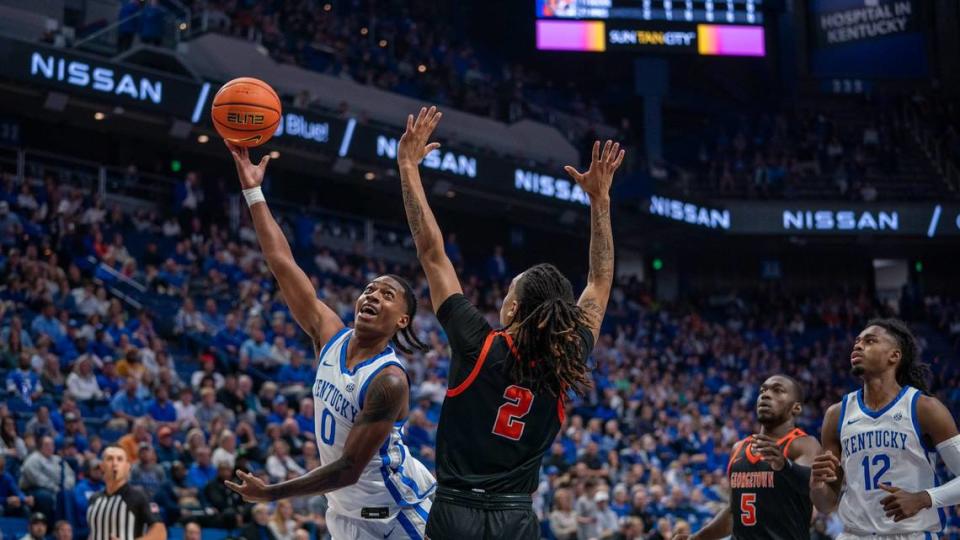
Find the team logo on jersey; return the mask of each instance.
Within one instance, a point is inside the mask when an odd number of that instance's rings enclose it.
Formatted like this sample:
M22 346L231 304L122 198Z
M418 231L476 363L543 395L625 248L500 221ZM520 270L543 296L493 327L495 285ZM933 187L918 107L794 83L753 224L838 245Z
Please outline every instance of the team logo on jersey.
M897 422L901 421L903 417L902 412L898 412L893 416L893 420Z
M353 383L348 383L345 388L347 392L353 392L355 389L355 384Z

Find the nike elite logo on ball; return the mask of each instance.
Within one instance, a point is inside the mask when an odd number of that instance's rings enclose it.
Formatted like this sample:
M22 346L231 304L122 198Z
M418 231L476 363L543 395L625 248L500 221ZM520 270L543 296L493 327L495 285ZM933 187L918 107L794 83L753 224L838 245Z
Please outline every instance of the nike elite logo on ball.
M227 122L242 125L260 125L264 124L264 115L231 111L227 113Z

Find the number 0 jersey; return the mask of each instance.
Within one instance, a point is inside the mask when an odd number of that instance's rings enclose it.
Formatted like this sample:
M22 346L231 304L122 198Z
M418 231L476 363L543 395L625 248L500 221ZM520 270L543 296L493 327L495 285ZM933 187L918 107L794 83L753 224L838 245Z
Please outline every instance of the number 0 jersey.
M542 458L553 442L563 421L562 400L548 392L535 393L524 385L510 380L509 370L516 358L511 337L506 333L494 331L478 310L460 293L447 299L438 310L437 316L447 335L452 351L448 390L441 411L437 435L437 482L444 487L468 491L479 490L490 493L509 494L529 494L537 489ZM582 353L585 359L593 347L593 336L589 329L584 328L578 331L583 341Z
M728 468L728 477L731 488L730 510L733 520L733 538L737 540L810 540L810 524L813 508L809 494L809 473L807 468L802 475L796 471L774 471L769 464L751 451L750 439L746 439L735 445ZM777 441L784 456L788 455L789 446L797 439L808 435L801 430L795 429Z
M880 501L889 494L878 486L887 483L910 492L922 491L936 486L935 462L936 458L935 449L927 448L923 440L917 415L917 403L922 393L916 388L904 386L896 397L879 411L871 410L864 402L862 389L843 397L838 427L844 483L838 510L846 532L857 534L891 534L939 532L945 523L943 511L932 508L924 509L911 518L898 522L886 517Z
M392 348L388 347L378 355L359 363L351 370L346 367L347 346L354 330L345 328L331 338L321 351L313 388L315 432L321 463L326 465L341 457L348 435L364 405L364 400L369 383L387 366L396 366L403 369ZM426 521L426 511L421 504L435 491L436 482L424 465L411 456L401 437L402 422L398 422L377 453L367 465L356 484L326 494L330 507L340 514L355 518L392 518L403 508L421 509ZM386 507L388 516L380 513Z

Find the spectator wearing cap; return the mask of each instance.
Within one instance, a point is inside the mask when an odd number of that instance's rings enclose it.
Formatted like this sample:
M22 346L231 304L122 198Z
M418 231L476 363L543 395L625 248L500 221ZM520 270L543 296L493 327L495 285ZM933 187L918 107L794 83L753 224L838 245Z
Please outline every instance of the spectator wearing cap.
M65 427L64 432L55 438L57 447L64 447L65 439L69 438L72 439L72 444L78 452L82 453L86 452L89 447L89 443L86 436L85 427L79 415L73 411L69 411L64 414Z
M596 533L592 538L605 539L611 539L618 530L618 518L609 505L609 496L606 490L598 490L594 496L594 500L596 504L594 514L595 520L594 524Z
M138 462L131 468L130 484L140 486L149 494L157 493L166 480L166 474L164 469L157 461L157 455L153 447L150 443L143 442L138 445Z
M164 425L159 428L157 432L157 438L156 451L158 462L165 464L170 464L179 459L181 448L178 441L175 440L173 436L174 431L169 425Z
M94 458L88 461L84 468L83 478L77 483L73 490L73 496L74 506L76 513L77 523L79 531L86 531L87 527L86 514L90 499L94 494L103 490L105 486L103 479L103 473L99 459Z
M138 396L139 385L139 381L133 377L125 379L123 391L117 393L111 401L110 407L115 421L119 421L119 425L126 428L128 424L132 424L136 419L146 415L146 406L142 399ZM134 457L137 452L133 451Z
M163 424L175 424L177 419L177 413L172 401L169 398L169 392L166 386L161 386L157 387L154 393L155 398L150 404L147 410L148 415L156 422Z
M45 540L48 527L47 522L48 518L43 512L35 512L30 516L28 532L27 534L20 538L20 540Z
M193 463L188 470L187 479L187 484L192 487L201 490L212 480L217 477L217 469L211 464L211 452L209 447L204 445L196 448L192 453Z
M94 400L102 400L105 396L101 389L94 373L92 356L87 355L83 355L78 358L71 372L67 377L66 382L68 394L78 401L83 402Z
M272 409L271 413L267 415L267 424L282 424L290 415L287 398L281 394L277 394L272 401Z
M577 540L578 523L576 514L573 509L573 503L572 494L568 489L560 488L555 491L553 503L553 509L549 515L549 523L550 529L554 536L558 540Z
M7 516L24 517L28 516L31 508L34 504L34 498L23 493L13 476L5 470L6 460L5 456L0 455L0 508L2 508L2 515Z
M55 515L56 503L56 497L61 490L72 490L75 484L75 476L73 471L60 456L55 454L55 444L52 437L47 436L42 438L39 449L30 454L24 462L20 471L20 487L25 493L34 497L35 501L35 508L49 516Z

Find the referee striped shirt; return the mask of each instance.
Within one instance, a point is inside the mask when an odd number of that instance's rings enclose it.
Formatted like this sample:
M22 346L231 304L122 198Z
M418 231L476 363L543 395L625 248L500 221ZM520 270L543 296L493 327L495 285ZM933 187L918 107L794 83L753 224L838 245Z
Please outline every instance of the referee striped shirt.
M158 507L141 488L125 484L113 494L108 494L105 490L96 494L91 498L87 512L87 518L90 529L89 540L110 540L114 538L121 540L133 540L144 535L150 526L161 521Z

